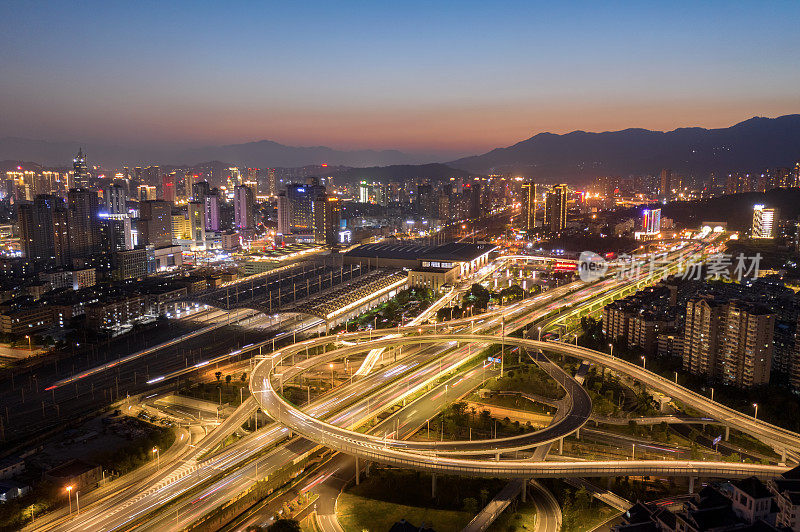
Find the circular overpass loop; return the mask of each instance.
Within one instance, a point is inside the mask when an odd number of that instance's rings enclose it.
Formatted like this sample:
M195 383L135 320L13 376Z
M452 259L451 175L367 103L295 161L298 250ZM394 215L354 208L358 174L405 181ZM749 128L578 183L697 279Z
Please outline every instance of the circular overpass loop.
M519 441L507 442L518 437L466 442L416 442L381 438L331 425L306 414L283 399L279 392L280 384L295 374L288 371L281 375L274 375L274 369L284 358L309 347L331 343L330 336L298 343L275 353L258 364L251 375L251 391L265 412L304 437L338 451L364 459L402 467L446 474L511 478L642 475L695 476L739 478L754 475L767 478L781 474L787 467L756 464L694 461L639 461L633 460L611 461L538 462L514 460L466 459L446 454L497 454L518 448ZM792 449L800 449L800 435L750 418L623 360L589 349L558 343L506 337L502 340L506 345L561 354L608 366L613 370L631 375L652 387L666 391L678 400L689 403L722 421L748 432L768 434L771 441L778 441ZM431 344L451 342L499 343L499 336L454 333L443 333L435 335L422 334L366 341L347 349L363 351L382 347L412 344ZM309 359L311 363L323 363L344 355L344 350L340 349ZM364 333L346 334L348 340L368 338ZM277 389L272 382L273 378L279 379ZM562 437L554 434L549 442ZM305 371L311 365L296 370Z

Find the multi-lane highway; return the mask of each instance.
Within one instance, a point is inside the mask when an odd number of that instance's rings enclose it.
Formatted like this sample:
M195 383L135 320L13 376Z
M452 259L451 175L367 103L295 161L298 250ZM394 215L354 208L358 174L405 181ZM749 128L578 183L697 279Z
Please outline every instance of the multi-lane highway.
M276 360L270 359L260 363L251 375L251 390L262 408L281 423L309 439L333 449L371 461L437 473L508 478L529 478L583 476L611 476L632 475L707 476L733 478L750 476L771 477L781 473L787 469L780 466L688 461L622 461L534 462L511 460L469 460L409 449L407 441L378 438L327 423L295 407L281 397L279 390L272 384L272 375ZM506 336L502 341L509 345L567 355L606 364L616 371L638 374L641 368L599 352L558 343L551 343ZM472 342L483 344L496 343L498 338L492 336L457 333L441 333L437 335L417 335L364 342L363 349L395 345L417 345L425 343ZM321 342L317 340L310 340L292 347L299 350ZM486 442L486 454L494 453L493 442ZM276 359L280 360L293 349L285 349Z
M270 425L213 457L202 461L196 453L182 468L172 471L150 489L106 508L112 510L105 516L99 506L95 514L62 528L66 530L84 529L87 522L92 529L113 529L126 528L143 519L143 528L185 526L242 490L290 457L294 459L316 446L313 441L283 445L258 458L258 453L283 441L289 432L275 425ZM439 349L422 346L416 349L407 349L400 361L353 383L341 385L306 409L310 414L340 426L352 426L374 415L376 411L395 403L422 383L430 384L444 369L460 367L469 357L470 346L454 347L446 342L440 342ZM487 332L516 328L556 312L566 304L574 303L603 294L628 282L610 279L581 288L578 284L554 290L520 303L469 319L455 320L448 326ZM449 400L446 395L431 402L432 412L406 413L414 420L430 418L440 406ZM173 501L178 504L174 514L163 512L147 518L151 510L158 509ZM363 338L364 334L342 335L341 340ZM426 371L414 376L413 387L410 371L415 371L417 366ZM477 346L486 345L496 339L483 337ZM443 367L431 364L431 360L447 360ZM203 488L200 478L216 478ZM177 502L191 491L195 499ZM431 332L431 327L425 326L418 329ZM406 363L407 368L396 369ZM288 448L290 455L283 454Z

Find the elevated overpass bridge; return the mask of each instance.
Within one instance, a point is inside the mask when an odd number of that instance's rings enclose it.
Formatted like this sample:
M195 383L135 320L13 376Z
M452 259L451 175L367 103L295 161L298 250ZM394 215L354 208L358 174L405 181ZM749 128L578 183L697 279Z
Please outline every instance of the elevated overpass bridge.
M257 401L271 416L304 437L330 448L366 460L435 473L506 478L584 477L634 475L741 478L753 475L763 478L773 477L786 471L786 466L706 461L661 460L566 461L550 462L523 460L472 459L444 454L434 444L378 437L335 426L319 420L288 403L277 390L286 374L274 374L274 369L293 351L331 341L327 338L302 342L284 349L258 364L251 374L250 387ZM793 449L798 448L798 435L744 415L623 360L598 352L569 345L508 337L503 337L504 344L557 353L609 366L614 370L630 374L648 384L664 390L731 426L762 436L776 444ZM472 335L463 333L413 334L408 336L370 341L359 344L361 350L390 345L460 342L497 343L498 337L491 335ZM496 454L498 440L483 440L484 454ZM314 358L324 362L337 354L329 352ZM361 333L347 338L367 339Z

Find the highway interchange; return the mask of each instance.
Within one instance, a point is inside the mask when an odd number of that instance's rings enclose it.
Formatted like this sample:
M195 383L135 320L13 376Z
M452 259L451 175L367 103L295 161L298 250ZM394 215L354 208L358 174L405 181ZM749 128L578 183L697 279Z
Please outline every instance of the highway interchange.
M791 451L800 449L800 437L735 412L636 366L604 354L564 344L507 336L501 339L497 334L540 323L546 327L554 318L641 280L606 279L589 285L579 283L563 286L516 304L477 316L448 322L446 331L419 324L421 319L388 336L370 340L372 333L353 333L302 341L261 358L251 375L251 387L260 406L283 424L270 423L216 454L208 454L230 432L245 422L258 405L251 398L195 447L188 447L154 474L124 480L124 488L88 506L77 516L43 523L41 529L72 530L166 529L186 527L262 478L324 446L367 460L436 472L522 478L577 475L582 476L622 475L630 473L695 476L774 475L781 467L709 462L635 461L614 462L498 460L500 454L547 444L581 428L588 418L583 389L566 373L557 381L568 390L569 413L546 429L506 441L416 443L407 440L448 404L469 393L499 370L474 359L483 347L500 342L526 350L545 367L549 364L544 354L559 353L601 365L632 376L743 431L759 435ZM346 356L356 356L372 353L369 369L353 381L340 378L337 386L298 410L280 396L280 381ZM407 398L413 400L366 433L351 431ZM339 458L320 474L320 485L351 463L353 458ZM307 348L335 343L335 349L303 360ZM483 459L463 459L463 455L489 455ZM278 364L294 355L293 366ZM550 374L557 377L563 370L551 368Z

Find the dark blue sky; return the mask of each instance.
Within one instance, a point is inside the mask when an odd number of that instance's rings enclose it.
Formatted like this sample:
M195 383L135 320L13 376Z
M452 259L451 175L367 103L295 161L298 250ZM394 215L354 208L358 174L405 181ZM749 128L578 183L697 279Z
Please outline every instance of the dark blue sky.
M436 151L469 152L510 144L542 131L607 130L635 127L662 129L693 125L719 128L755 115L772 116L800 111L800 1L709 2L439 2L434 6L427 2L13 2L0 3L0 136L145 144L213 144L265 139L296 145L322 144L340 148L370 147Z

